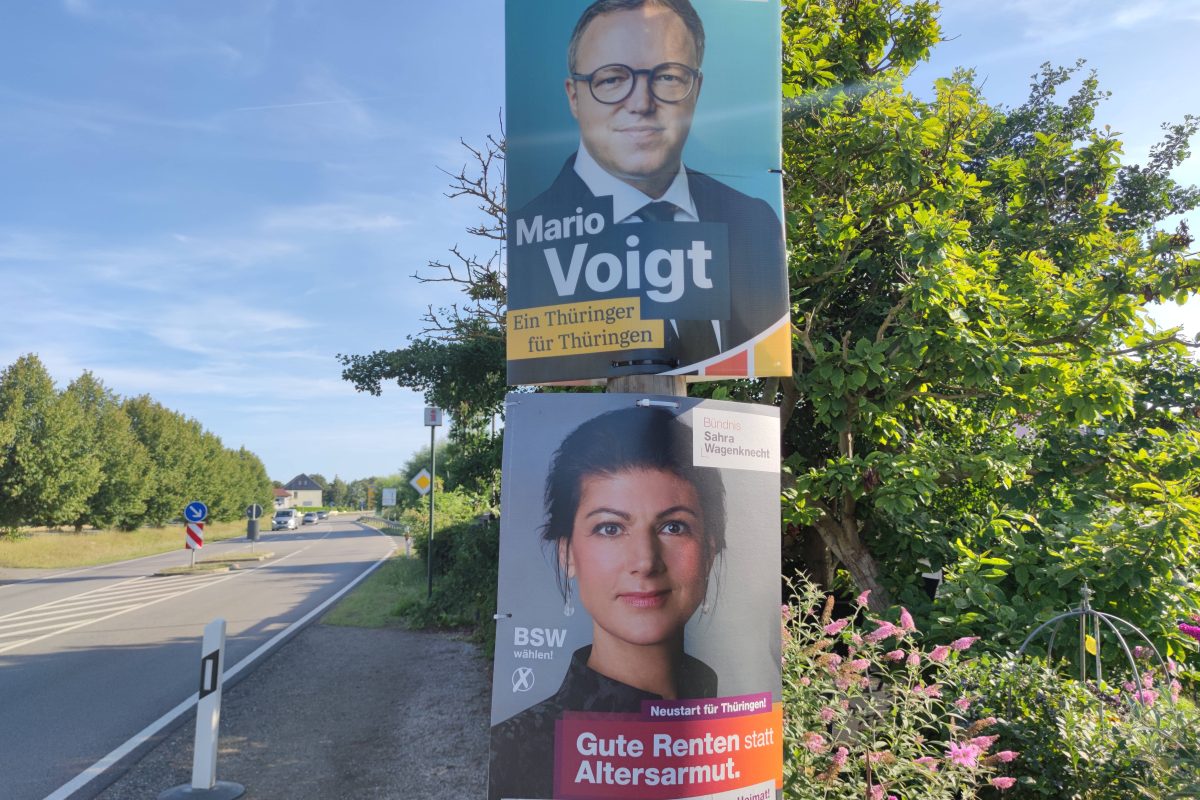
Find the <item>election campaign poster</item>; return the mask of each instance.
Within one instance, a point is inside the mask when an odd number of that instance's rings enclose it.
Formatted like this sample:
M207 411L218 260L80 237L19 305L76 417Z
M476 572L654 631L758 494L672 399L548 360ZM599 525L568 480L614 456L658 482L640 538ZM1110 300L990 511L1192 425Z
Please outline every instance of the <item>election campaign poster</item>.
M511 394L507 399L489 782L489 800L637 798L655 800L777 798L782 785L781 628L780 624L779 417L775 407L688 398L629 394Z
M779 0L650 0L641 4L606 0L506 0L507 292L507 358L509 384L594 381L634 374L675 374L696 380L791 374L790 327L782 201Z

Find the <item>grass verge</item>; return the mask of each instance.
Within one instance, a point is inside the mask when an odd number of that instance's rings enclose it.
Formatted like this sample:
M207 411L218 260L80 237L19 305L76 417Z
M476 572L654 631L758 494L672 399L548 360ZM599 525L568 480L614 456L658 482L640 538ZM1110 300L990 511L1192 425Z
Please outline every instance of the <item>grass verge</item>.
M427 589L427 582L424 562L416 558L405 557L401 549L342 600L320 620L325 624L352 627L375 628L406 624L400 613L401 607L412 601L423 600Z
M183 549L184 533L182 524L159 528L146 528L131 532L117 531L54 532L36 533L20 538L0 538L0 567L15 568L58 569L99 565ZM205 530L205 541L209 542L241 537L246 535L246 521L208 524Z

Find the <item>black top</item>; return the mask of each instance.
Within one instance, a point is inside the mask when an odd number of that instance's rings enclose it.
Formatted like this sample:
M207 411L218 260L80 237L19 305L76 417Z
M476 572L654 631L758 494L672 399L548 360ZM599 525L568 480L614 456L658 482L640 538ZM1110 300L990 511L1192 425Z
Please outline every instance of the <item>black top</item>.
M592 651L590 645L575 651L563 682L556 694L492 727L489 779L489 800L505 798L553 798L554 725L565 711L636 713L641 711L643 701L662 700L661 696L627 685L596 672L586 665ZM717 697L717 677L712 668L685 653L675 677L680 699Z

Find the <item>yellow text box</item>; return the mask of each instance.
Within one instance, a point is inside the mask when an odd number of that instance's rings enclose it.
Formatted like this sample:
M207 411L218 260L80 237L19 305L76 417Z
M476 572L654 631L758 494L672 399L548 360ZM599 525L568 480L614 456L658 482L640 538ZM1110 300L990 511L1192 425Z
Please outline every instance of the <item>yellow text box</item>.
M642 320L640 310L640 298L635 297L509 310L507 317L507 359L512 360L565 356L636 349L656 349L664 347L664 321L660 319Z

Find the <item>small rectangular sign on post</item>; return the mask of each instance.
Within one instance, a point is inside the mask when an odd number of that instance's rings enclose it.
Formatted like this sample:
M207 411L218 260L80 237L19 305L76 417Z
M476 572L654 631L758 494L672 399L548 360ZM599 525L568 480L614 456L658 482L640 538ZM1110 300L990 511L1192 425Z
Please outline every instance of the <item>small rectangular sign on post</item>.
M397 503L397 490L394 488L382 488L382 505L385 507L395 506Z
M424 412L424 426L437 427L443 425L443 413L442 409L434 407L425 407Z

